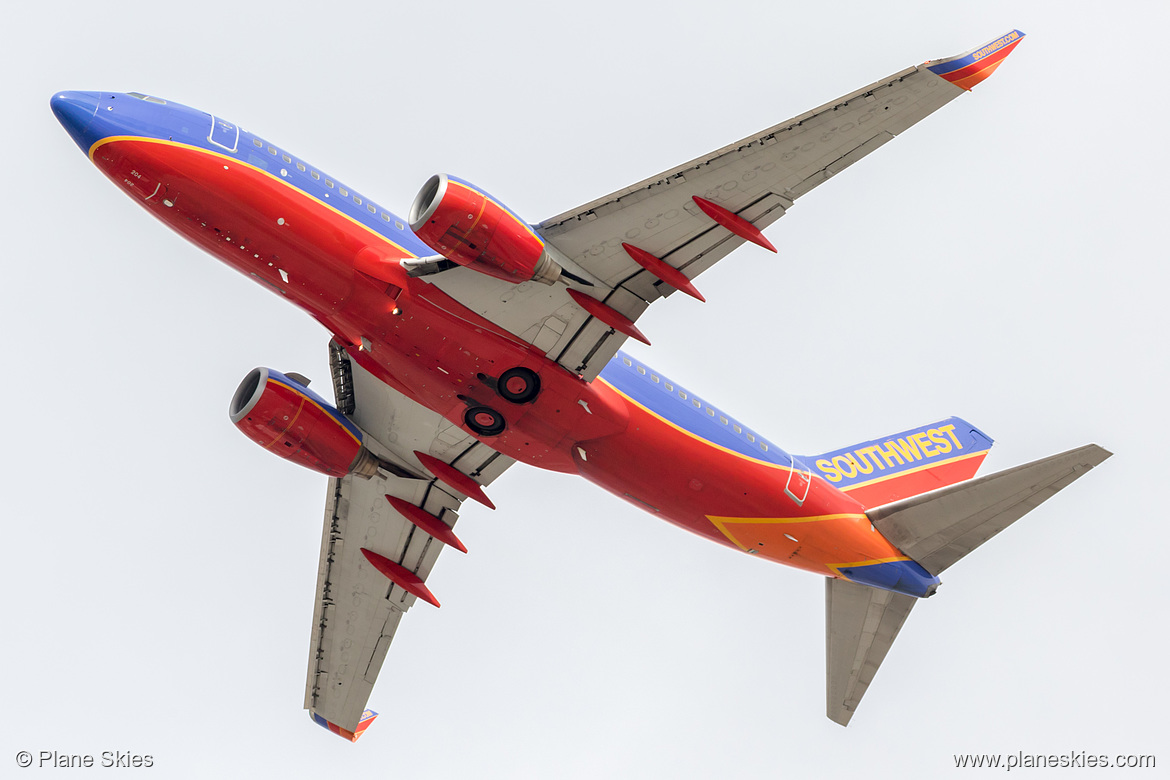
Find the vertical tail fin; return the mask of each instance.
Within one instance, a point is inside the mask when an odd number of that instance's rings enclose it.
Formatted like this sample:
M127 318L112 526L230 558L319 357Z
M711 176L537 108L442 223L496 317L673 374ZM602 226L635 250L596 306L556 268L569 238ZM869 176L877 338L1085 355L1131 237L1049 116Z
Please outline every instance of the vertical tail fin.
M799 458L836 488L847 493L866 507L877 506L944 487L973 477L994 442L980 430L958 417L952 417L945 420L818 455Z
M1092 444L977 479L866 511L875 528L934 577L1112 455L1098 445ZM917 599L913 597L841 579L828 579L826 589L827 716L835 722L846 726Z
M847 725L917 599L911 596L878 589L837 578L831 578L826 581L826 644L827 684L826 715L841 726Z

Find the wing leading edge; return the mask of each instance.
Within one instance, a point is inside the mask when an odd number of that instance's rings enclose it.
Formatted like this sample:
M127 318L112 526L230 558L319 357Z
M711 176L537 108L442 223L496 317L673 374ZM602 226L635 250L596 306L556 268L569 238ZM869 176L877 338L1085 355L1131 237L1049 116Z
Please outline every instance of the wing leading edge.
M749 239L751 234L736 230L702 206L707 203L758 231L777 221L803 195L833 177L987 77L1024 37L1016 30L969 53L905 69L780 124L549 219L535 226L550 247L599 283L576 289L578 294L592 296L633 323L652 302L675 291L651 265L637 262L638 251L650 255L691 280ZM564 286L512 285L460 267L426 279L485 317L534 345L565 367L591 381L619 349L627 336L573 301Z

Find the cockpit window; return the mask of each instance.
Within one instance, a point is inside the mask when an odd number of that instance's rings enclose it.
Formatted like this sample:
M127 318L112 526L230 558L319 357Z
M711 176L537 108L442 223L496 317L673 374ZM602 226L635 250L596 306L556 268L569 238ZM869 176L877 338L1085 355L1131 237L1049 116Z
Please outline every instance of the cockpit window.
M162 99L146 95L142 93L134 92L126 93L126 94L135 98L149 102L166 105L166 101Z

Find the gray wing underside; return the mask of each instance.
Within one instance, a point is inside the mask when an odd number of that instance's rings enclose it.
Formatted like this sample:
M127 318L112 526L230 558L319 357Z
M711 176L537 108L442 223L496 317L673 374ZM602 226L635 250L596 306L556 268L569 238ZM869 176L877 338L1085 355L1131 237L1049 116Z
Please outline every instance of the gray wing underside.
M878 589L837 578L826 579L826 653L827 717L841 725L847 725L915 603L915 597Z
M351 475L341 479L330 479L327 492L305 692L305 708L351 732L361 717L401 619L417 599L374 569L360 552L363 547L381 554L427 580L444 545L403 517L384 499L387 494L409 501L454 527L463 497L436 481L385 476L365 479ZM344 370L347 381L334 384L354 401L351 417L367 434L366 445L380 457L426 475L413 453L416 449L446 461L483 484L488 484L515 461L494 451L442 418L384 384L352 361L335 344L331 346L335 377Z
M745 242L700 213L691 196L706 197L762 228L781 218L797 199L854 163L964 92L921 66L909 68L763 131L540 223L536 228L559 254L601 283L593 288L578 287L635 321L650 303L675 291L633 261L620 245L627 241L666 261L692 279ZM425 278L470 308L533 345L568 369L592 380L626 339L573 303L562 285L547 286L530 282L516 286L462 267Z
M1091 444L1003 471L869 510L867 514L876 529L894 545L936 576L1112 455L1099 445ZM917 599L840 579L828 579L826 587L827 716L836 722L846 726Z
M1111 453L1096 444L1091 444L987 476L869 510L867 514L878 531L900 550L936 576L1109 457Z

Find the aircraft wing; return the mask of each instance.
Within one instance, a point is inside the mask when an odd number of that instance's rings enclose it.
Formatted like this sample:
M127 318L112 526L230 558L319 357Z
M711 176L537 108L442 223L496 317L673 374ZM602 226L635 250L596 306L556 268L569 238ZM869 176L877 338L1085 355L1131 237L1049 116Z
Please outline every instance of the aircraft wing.
M569 262L565 269L596 282L593 287L574 285L577 291L595 298L632 322L653 302L676 289L637 262L622 243L633 245L692 279L745 242L745 238L715 220L695 198L714 204L721 217L729 214L758 231L777 221L800 198L989 76L1024 36L1016 30L972 52L908 68L789 120L540 223L535 230ZM530 282L517 286L462 267L427 278L478 313L533 344L568 369L592 381L627 337L575 303L562 285L550 287Z
M464 495L438 479L431 479L415 451L438 458L481 484L488 484L514 462L471 437L455 425L404 396L363 368L335 343L331 343L331 362L339 407L368 434L366 444L374 454L421 478L389 476L366 479L352 475L329 481L308 664L305 705L316 722L345 737L356 741L375 715L365 707L403 614L420 598L434 599L424 584L445 544L404 515L402 508L419 507L448 529L455 524ZM363 550L368 551L413 575L422 585L405 578L406 586L393 582ZM390 504L389 495L411 506ZM443 537L442 528L431 528Z

